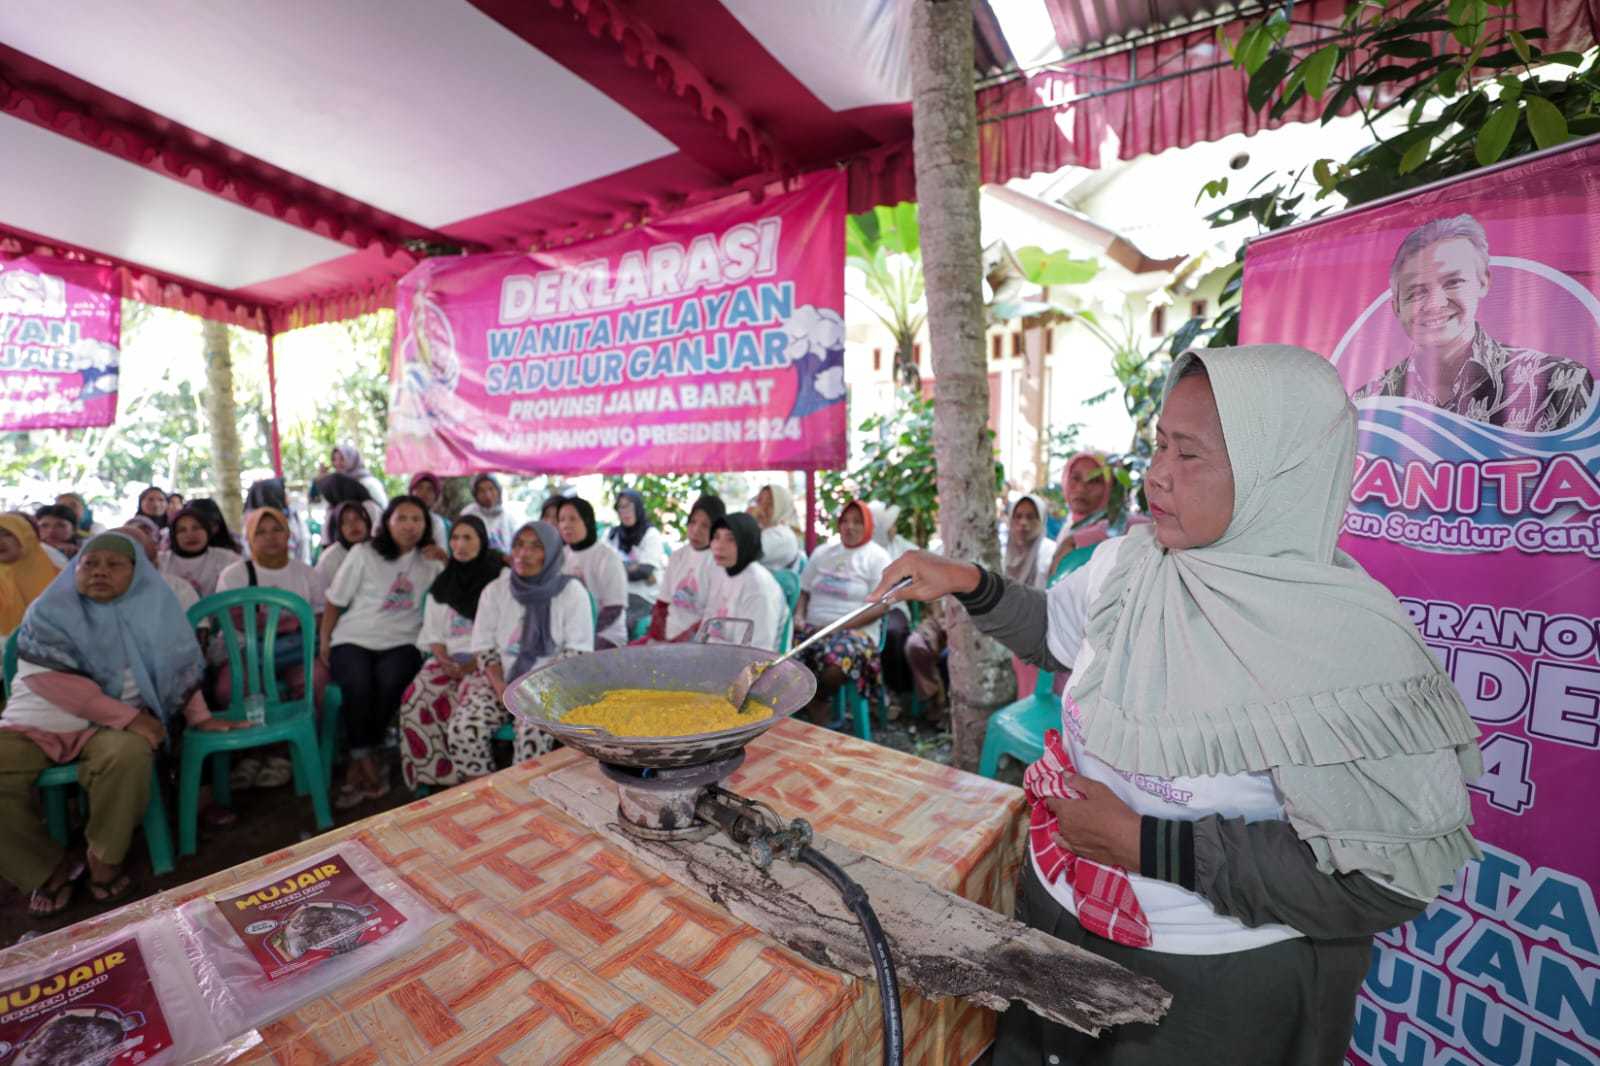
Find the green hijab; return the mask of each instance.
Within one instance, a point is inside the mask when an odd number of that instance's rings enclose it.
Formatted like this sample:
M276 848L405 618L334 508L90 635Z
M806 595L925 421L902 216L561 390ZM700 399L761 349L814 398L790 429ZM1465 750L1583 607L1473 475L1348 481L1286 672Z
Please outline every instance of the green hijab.
M1089 750L1122 771L1172 777L1270 771L1285 799L1288 818L1326 870L1373 872L1411 895L1430 899L1476 851L1465 784L1482 773L1477 730L1459 695L1391 593L1337 546L1354 470L1356 416L1332 364L1303 348L1263 345L1187 352L1172 366L1168 391L1194 359L1202 362L1214 392L1235 481L1234 515L1220 539L1197 549L1166 550L1145 526L1129 532L1088 616L1086 638L1095 655L1073 687Z

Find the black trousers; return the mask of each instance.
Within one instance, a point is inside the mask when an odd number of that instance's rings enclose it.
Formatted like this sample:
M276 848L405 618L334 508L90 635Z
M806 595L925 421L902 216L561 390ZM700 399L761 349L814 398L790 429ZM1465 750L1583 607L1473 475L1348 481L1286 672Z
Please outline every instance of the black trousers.
M422 663L422 652L412 644L375 651L351 644L341 644L331 647L330 666L333 680L340 685L343 696L343 722L347 743L353 754L362 754L381 745L388 728L395 718L406 690L418 672Z
M1000 1017L993 1060L996 1066L1341 1066L1353 1032L1355 997L1370 964L1371 937L1336 940L1291 939L1246 951L1215 955L1178 955L1122 946L1088 932L1059 904L1039 880L1030 860L1024 859L1023 883L1014 914L1018 921L1111 960L1162 985L1173 997L1172 1007L1158 1025L1132 1024L1111 1028L1097 1039L1039 1017L1017 1002Z

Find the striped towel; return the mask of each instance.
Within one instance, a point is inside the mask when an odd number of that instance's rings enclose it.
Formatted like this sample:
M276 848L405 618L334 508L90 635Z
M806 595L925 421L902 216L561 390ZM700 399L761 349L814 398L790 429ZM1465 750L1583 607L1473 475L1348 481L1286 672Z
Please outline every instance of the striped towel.
M1031 851L1047 885L1065 876L1073 892L1079 922L1090 932L1128 947L1148 947L1153 942L1150 926L1124 868L1103 865L1074 854L1056 841L1057 819L1043 800L1047 797L1078 797L1066 784L1066 776L1077 771L1062 745L1059 730L1050 730L1045 733L1043 755L1025 770L1023 785L1031 811L1029 834Z

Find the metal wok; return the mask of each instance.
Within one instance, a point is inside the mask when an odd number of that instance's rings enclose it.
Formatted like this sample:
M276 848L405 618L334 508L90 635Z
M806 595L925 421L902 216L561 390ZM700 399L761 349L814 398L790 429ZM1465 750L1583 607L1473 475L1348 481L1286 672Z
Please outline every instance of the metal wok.
M768 670L753 690L754 699L775 709L772 715L735 728L677 737L618 737L598 727L563 724L563 715L616 689L651 689L722 694L746 664L774 658L774 652L742 646L692 643L621 648L569 657L523 674L509 683L503 698L512 713L604 763L623 766L663 768L694 766L732 755L780 720L809 703L816 691L815 677L797 662L782 662Z

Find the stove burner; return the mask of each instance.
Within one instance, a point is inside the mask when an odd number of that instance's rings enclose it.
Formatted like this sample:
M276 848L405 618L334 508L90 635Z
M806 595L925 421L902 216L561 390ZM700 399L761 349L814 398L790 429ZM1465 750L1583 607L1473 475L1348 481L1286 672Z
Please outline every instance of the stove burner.
M669 840L703 837L712 826L696 818L695 807L701 795L736 770L745 759L742 748L721 759L686 767L649 769L601 763L602 773L618 785L619 813L624 828L645 839Z

